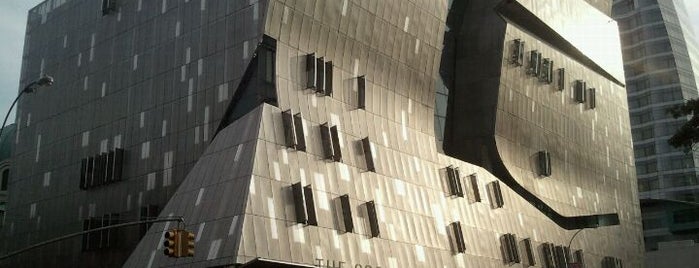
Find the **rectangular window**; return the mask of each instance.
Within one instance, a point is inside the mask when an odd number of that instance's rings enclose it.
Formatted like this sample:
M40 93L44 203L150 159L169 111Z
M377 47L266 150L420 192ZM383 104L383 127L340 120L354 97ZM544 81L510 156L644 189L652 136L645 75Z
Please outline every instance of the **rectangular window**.
M110 183L114 182L114 161L115 153L114 151L110 151L104 155L106 155L106 161L105 159L106 164L105 171L105 183Z
M339 197L340 206L342 213L342 221L344 229L345 232L350 233L348 232L353 232L353 221L352 217L351 206L349 196L345 194Z
M554 257L557 267L567 267L567 261L564 247L562 246L555 246L554 249Z
M317 226L318 224L314 201L313 191L312 190L311 185L308 185L303 188L303 190L307 219L307 224Z
M305 137L303 129L303 122L301 114L297 113L293 115L291 109L286 111L282 112L282 121L284 130L286 145L287 147L297 149L295 150L305 151L306 148Z
M589 108L591 109L595 109L596 107L596 89L594 88L590 88L589 91Z
M102 0L102 12L103 16L106 15L116 12L116 0Z
M542 65L541 53L535 50L530 52L530 60L528 69L527 73L532 76L537 77L541 74L541 63Z
M539 77L539 81L542 82L549 84L553 82L553 61L548 58L544 58L542 62L541 67L541 71Z
M149 206L144 206L140 207L140 216L139 218L141 221L154 219L157 218L160 212L159 207L156 205L147 205ZM145 236L145 235L150 227L151 227L153 223L142 223L144 224L140 224L140 235L141 237Z
M576 80L575 87L575 93L574 91L575 100L579 103L585 103L586 93L587 89L586 84L587 83L581 80Z
M578 264L578 267L585 267L584 257L583 250L581 249L579 250L577 250L574 252L575 262L576 263Z
M558 68L558 89L559 91L563 91L565 88L565 70L564 68L560 68L559 70Z
M480 188L479 190L477 175L474 173L469 176L469 179L471 187L471 191L474 203L475 202L481 202Z
M365 109L366 107L366 85L365 76L361 76L357 78L358 99L358 108L361 109Z
M2 179L0 187L0 191L6 191L7 189L9 178L9 169L5 169L2 173ZM1 224L2 224L1 220L0 223Z
M323 147L324 153L324 158L330 160L340 162L342 156L339 141L337 126L329 127L328 126L329 123L325 123L319 126L321 133L321 142Z
M454 244L454 249L455 249L457 253L461 253L465 252L466 248L465 246L465 242L462 230L461 223L458 221L450 224L449 229L452 240Z
M499 182L498 181L494 181L490 183L490 187L491 195L490 194L491 200L491 207L494 208L500 208L504 206L504 202Z
M450 193L451 196L464 197L463 190L461 182L460 175L458 167L449 166L446 169L447 176Z
M306 208L305 193L304 187L303 187L300 182L294 184L291 186L294 203L295 212L296 216L296 222L303 224L308 224L308 217Z
M88 187L88 174L87 170L88 164L88 158L83 158L81 161L80 181L79 189L86 190Z
M303 121L302 117L300 113L298 113L294 115L294 121L293 119L296 136L296 150L305 151L306 149L306 144L304 130L303 125Z
M504 234L500 239L502 247L504 252L505 258L505 262L511 265L515 263L519 263L521 262L519 254L519 250L517 246L517 240L515 234Z
M369 171L376 172L375 168L373 156L372 145L368 137L364 137L361 141L362 146L367 170Z
M113 180L116 181L121 181L122 179L123 171L124 157L124 153L125 155L124 149L120 148L115 148L114 151L114 161Z
M514 42L514 47L513 52L511 56L511 63L518 67L523 65L524 63L524 48L525 42L520 40L521 39L515 39Z
M310 185L305 186L301 186L300 182L291 185L291 192L294 199L294 209L296 212L296 223L318 226L318 219L316 215L315 202L313 195L313 190Z
M310 89L316 89L317 85L317 61L314 53L313 53L306 55L306 71L307 85L306 87Z
M551 167L551 159L550 154L549 152L544 150L545 151L539 151L537 154L538 163L539 175L540 176L546 177L551 176L552 172Z
M93 157L89 157L88 159L86 171L86 182L87 188L90 188L95 186L96 185L94 179L94 170L95 158Z
M315 89L316 93L326 94L325 93L325 72L324 67L325 69L324 58L320 57L316 59L316 68L315 70L316 74L315 76L316 80L315 85L316 85Z
M370 201L366 203L367 213L369 224L369 226L371 237L378 237L380 234L380 232L376 210L375 202L374 201Z
M554 245L550 243L543 243L541 249L542 247L542 254L544 267L556 267L555 265L554 252L553 254L554 249Z
M525 238L527 239L522 240L522 245L524 246L525 258L525 267L531 266L535 266L536 262L533 247L530 238Z
M324 84L325 92L324 92L326 96L332 96L333 90L333 61L329 61L325 63L325 67L324 69L325 73L324 78Z

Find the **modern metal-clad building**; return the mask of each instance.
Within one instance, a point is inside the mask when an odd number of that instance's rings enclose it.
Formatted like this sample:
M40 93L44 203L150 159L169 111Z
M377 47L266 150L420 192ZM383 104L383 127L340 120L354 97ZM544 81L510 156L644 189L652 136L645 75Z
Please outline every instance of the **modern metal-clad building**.
M57 78L55 87L19 103L16 165L10 186L10 195L5 236L21 243L3 243L3 250L10 251L71 232L153 217L184 217L184 228L196 233L195 256L175 259L163 255L163 232L178 225L173 222L115 229L66 240L7 259L6 264L25 267L57 262L59 266L202 267L567 267L571 262L591 267L640 267L643 245L617 27L608 17L606 1L523 1L356 1L352 0L322 1L122 0L88 1L47 1L30 12L22 82L50 72Z

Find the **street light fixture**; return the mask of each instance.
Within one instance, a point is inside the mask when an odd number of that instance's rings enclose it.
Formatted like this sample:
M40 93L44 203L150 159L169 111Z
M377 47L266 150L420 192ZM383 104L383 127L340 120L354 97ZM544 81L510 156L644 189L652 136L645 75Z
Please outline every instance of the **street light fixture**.
M13 102L8 111L3 122L2 127L0 127L0 138L4 128L11 111L18 101L21 96L25 93L34 93L38 88L43 87L49 87L53 85L54 81L53 77L49 76L44 76L37 80L32 82L25 87L18 95Z

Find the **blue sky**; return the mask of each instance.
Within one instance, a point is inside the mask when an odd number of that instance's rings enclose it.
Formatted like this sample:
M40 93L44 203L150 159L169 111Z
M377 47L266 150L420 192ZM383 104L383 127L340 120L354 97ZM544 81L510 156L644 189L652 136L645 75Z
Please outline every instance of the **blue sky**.
M6 112L18 91L19 75L21 67L21 60L23 49L24 35L28 10L43 0L0 0L0 32L1 42L3 49L0 50L0 116L4 116ZM699 0L685 0L688 14L699 14ZM699 38L699 16L694 16L692 25ZM14 122L14 110L8 122Z

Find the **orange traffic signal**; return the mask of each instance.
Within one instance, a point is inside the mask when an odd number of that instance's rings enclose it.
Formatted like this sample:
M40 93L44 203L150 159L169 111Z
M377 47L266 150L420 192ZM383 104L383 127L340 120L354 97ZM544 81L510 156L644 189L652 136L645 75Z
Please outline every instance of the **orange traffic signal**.
M165 245L164 253L166 256L176 258L180 257L181 253L180 248L181 241L180 234L183 231L176 229L172 229L165 232L164 235L164 247Z
M187 257L192 257L194 256L194 252L196 235L191 232L185 231L181 234L184 236L183 239L185 241L183 244L182 256Z

